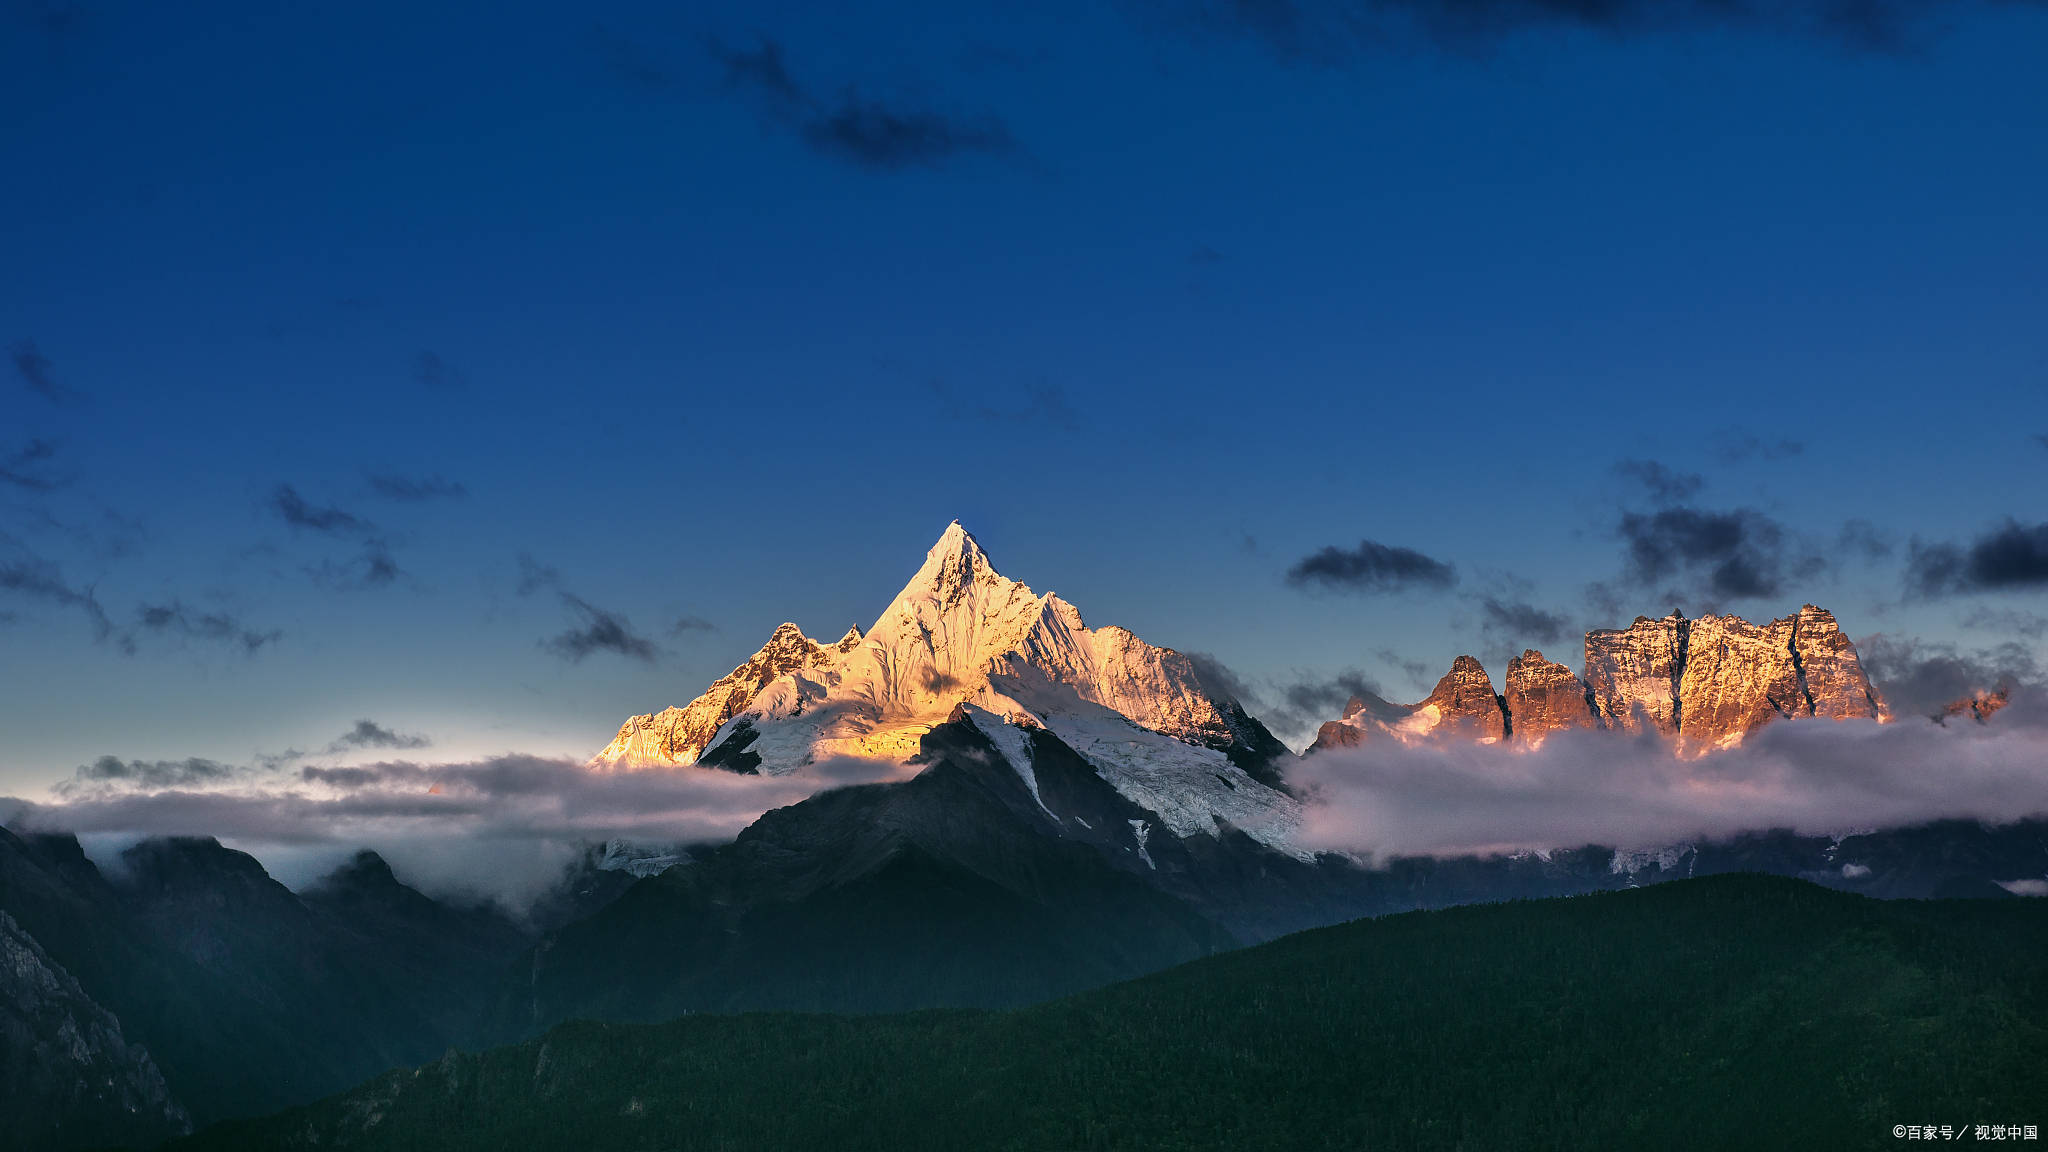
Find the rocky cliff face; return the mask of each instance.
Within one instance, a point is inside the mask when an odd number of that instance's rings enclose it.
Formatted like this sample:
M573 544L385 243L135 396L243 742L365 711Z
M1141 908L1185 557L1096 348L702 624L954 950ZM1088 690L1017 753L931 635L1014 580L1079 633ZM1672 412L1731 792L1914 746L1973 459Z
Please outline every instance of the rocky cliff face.
M610 744L589 761L589 767L606 770L630 770L693 765L722 725L750 705L764 687L781 676L809 668L824 668L854 649L863 638L859 627L852 627L840 640L828 646L809 639L794 623L782 623L760 650L685 706L629 717Z
M1511 660L1506 675L1504 702L1511 721L1513 735L1517 740L1539 742L1547 733L1565 729L1594 727L1595 719L1585 683L1565 665L1547 660L1540 652L1532 649Z
M1500 696L1496 694L1488 674L1477 659L1467 654L1455 658L1450 670L1418 708L1418 716L1430 717L1430 731L1435 734L1490 743L1506 738L1508 734L1508 718Z
M1652 727L1666 735L1675 733L1679 717L1678 694L1691 622L1675 612L1659 621L1639 616L1628 629L1590 631L1585 638L1584 680L1589 689L1591 708L1603 728L1631 731Z
M1732 746L1760 727L1780 718L1889 719L1889 714L1861 666L1854 647L1830 613L1808 604L1794 615L1759 625L1734 616L1637 618L1629 628L1587 633L1583 679L1530 649L1509 664L1505 695L1495 698L1483 667L1470 656L1460 656L1429 698L1416 705L1374 707L1361 699L1341 720L1324 724L1311 750L1355 746L1380 736L1407 741L1448 738L1533 743L1560 729L1653 730L1674 739L1682 752L1695 753Z
M147 1144L190 1131L190 1123L148 1052L125 1038L118 1020L83 991L76 980L8 915L0 911L0 1122L0 1143L13 1147L63 1148Z

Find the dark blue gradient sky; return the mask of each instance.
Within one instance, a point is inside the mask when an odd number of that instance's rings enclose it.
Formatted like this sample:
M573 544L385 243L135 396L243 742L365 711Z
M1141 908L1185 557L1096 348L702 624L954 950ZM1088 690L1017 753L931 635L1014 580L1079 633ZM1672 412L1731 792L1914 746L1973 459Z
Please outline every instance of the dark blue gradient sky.
M869 623L951 518L975 531L1004 571L1156 642L1215 655L1272 708L1350 668L1411 700L1462 650L1499 662L1530 643L1576 664L1576 631L1678 607L1779 616L1810 600L1906 648L2027 671L2041 650L2048 500L2048 9L2031 3L1909 3L1889 29L1688 16L1690 5L1618 4L1619 24L1582 27L1537 3L1487 5L1500 27L1431 23L1431 4L936 4L675 6L293 5L280 9L11 0L0 6L0 368L0 788L32 792L98 756L248 758L321 747L362 717L434 740L433 754L592 752L627 714L685 701L791 618L818 635ZM1412 550L1454 571L1449 585L1380 572L1360 541ZM1330 545L1351 553L1349 582L1289 570Z

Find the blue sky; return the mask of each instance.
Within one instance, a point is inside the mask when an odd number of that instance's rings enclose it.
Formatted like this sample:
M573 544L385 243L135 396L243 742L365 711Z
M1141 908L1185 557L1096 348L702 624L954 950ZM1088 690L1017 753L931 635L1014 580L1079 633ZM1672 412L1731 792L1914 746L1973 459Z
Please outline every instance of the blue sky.
M594 751L626 714L686 701L790 618L819 635L870 622L950 519L962 519L1006 572L1156 642L1214 655L1270 704L1353 669L1411 700L1462 650L1498 660L1530 643L1576 664L1576 631L1680 607L1779 616L1810 600L1833 608L1853 635L1893 637L1901 670L1934 655L2025 674L2040 655L2048 417L2048 9L2031 3L1905 3L1888 39L1795 17L1716 20L1685 4L1617 3L1618 23L1584 27L1544 2L1488 6L1499 26L1445 31L1422 0L1243 4L738 6L343 6L262 12L20 0L0 7L0 207L8 272L0 281L0 788L31 793L98 756L221 758L321 748L361 718L432 739L433 754ZM1326 547L1351 555L1350 580L1288 573ZM1452 572L1440 581L1373 559L1413 554Z

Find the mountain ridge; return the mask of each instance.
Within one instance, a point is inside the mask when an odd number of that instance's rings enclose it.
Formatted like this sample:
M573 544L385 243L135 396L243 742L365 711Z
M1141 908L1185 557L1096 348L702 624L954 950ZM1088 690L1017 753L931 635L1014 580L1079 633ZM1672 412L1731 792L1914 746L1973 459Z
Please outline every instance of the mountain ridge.
M1412 706L1359 700L1340 719L1323 723L1308 752L1355 747L1377 738L1404 742L1461 738L1526 746L1561 728L1591 728L1622 732L1654 731L1670 739L1678 753L1695 755L1736 746L1749 734L1774 720L1804 718L1891 720L1891 712L1863 669L1856 649L1829 611L1807 603L1793 614L1758 625L1734 615L1639 617L1625 629L1596 629L1585 634L1583 673L1576 673L1529 648L1509 663L1506 690L1496 696L1484 667L1471 655L1460 656L1429 697Z

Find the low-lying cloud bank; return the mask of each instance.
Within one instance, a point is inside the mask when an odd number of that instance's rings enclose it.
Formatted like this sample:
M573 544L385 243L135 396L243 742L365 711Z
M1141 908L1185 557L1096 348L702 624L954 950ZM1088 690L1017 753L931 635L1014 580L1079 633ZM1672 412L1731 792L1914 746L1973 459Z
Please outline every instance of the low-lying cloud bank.
M1486 854L1595 844L1638 849L1782 827L1809 834L1912 825L1949 817L2001 822L2048 814L2048 708L2041 693L2024 689L1987 724L1959 716L1944 727L1913 716L1888 724L1803 720L1770 724L1734 749L1682 760L1658 737L1587 731L1557 732L1533 750L1471 744L1407 747L1391 742L1317 753L1286 768L1306 803L1302 840L1308 846L1372 856ZM359 847L374 847L409 882L435 894L491 897L520 912L548 890L589 843L617 838L657 845L726 842L765 812L839 785L908 780L920 767L842 757L781 777L745 776L709 769L603 774L566 759L507 755L458 764L392 760L357 766L233 767L206 761L123 762L107 758L82 768L54 803L0 809L11 827L74 832L105 862L118 867L118 847L148 835L211 835L256 855L281 879L296 886L314 879Z
M584 844L616 838L652 843L708 843L729 840L763 813L831 787L908 779L919 767L849 758L832 759L785 776L750 776L709 769L615 774L592 773L571 760L507 754L474 762L430 763L396 760L346 767L310 765L291 771L247 771L239 775L82 772L55 804L16 803L6 822L15 829L72 832L91 845L113 845L149 836L212 836L253 853L288 883L304 882L364 845L382 852L405 879L432 892L486 895L516 908L545 890Z
M1472 744L1407 748L1389 743L1316 753L1292 769L1291 777L1308 798L1303 838L1309 846L1376 856L1495 853L1597 844L1618 847L1665 845L1768 829L1823 834L1963 818L1997 823L2048 814L2048 716L2039 697L2020 698L1986 725L1965 719L1945 726L1910 717L1894 722L1804 720L1770 724L1736 748L1690 759L1676 758L1660 738L1593 731L1560 731L1532 750Z

